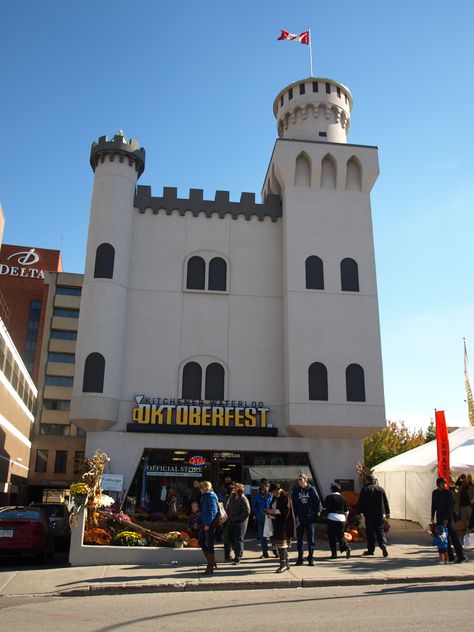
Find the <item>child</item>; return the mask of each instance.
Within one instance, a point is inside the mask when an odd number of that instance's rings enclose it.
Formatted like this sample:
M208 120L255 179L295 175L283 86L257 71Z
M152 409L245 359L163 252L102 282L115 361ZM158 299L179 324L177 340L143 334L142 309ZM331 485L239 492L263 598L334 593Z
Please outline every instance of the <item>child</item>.
M439 557L439 563L448 564L448 531L446 527L442 525L438 525L432 542L433 545L438 547Z
M191 532L191 537L198 537L200 527L199 526L199 504L196 502L191 502L191 511L188 517L188 526Z

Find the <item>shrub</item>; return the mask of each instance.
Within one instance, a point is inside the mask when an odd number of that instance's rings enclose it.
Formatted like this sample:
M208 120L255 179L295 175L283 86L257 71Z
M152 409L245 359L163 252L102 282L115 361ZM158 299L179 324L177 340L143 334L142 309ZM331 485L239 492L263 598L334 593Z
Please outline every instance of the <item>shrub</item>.
M84 536L84 544L95 545L108 545L112 542L112 537L106 530L99 528L96 528L85 531Z
M114 536L113 544L117 546L145 546L145 541L138 533L130 531L123 531Z

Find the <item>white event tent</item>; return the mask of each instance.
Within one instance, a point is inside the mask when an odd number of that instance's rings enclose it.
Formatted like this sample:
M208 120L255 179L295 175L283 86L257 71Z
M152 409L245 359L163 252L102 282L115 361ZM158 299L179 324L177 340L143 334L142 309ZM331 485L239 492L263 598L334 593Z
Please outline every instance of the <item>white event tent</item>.
M437 470L437 453L436 440L425 444L387 460L375 466L374 473L380 485L385 489L389 501L391 518L404 519L420 523L423 527L427 527L431 520L431 493L436 486ZM450 468L453 476L463 473L474 473L474 427L467 427L457 429L449 434L450 454Z

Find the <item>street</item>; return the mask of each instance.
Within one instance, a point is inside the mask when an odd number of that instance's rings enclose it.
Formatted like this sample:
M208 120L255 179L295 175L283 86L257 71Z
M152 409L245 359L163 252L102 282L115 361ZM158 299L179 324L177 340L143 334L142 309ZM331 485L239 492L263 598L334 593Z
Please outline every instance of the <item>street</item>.
M419 632L431 632L447 624L452 629L469 629L471 617L469 605L474 584L470 582L455 582L447 584L413 584L376 586L230 591L141 594L67 598L63 597L4 597L0 599L2 629L14 632L32 629L36 632L61 630L87 632L125 632L130 630L219 631L263 630L288 628L295 632L318 627L338 631L405 630L412 627Z

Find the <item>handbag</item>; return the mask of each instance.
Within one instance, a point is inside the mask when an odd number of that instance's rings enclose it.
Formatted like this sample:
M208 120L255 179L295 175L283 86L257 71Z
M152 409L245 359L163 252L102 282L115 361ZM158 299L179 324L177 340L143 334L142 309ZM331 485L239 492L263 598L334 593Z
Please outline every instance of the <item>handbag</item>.
M216 528L222 526L227 522L228 518L227 512L225 511L224 506L222 502L218 502L218 511L210 526L213 528Z
M272 537L274 533L273 522L270 516L266 515L265 518L264 526L263 531L263 537L267 538Z

